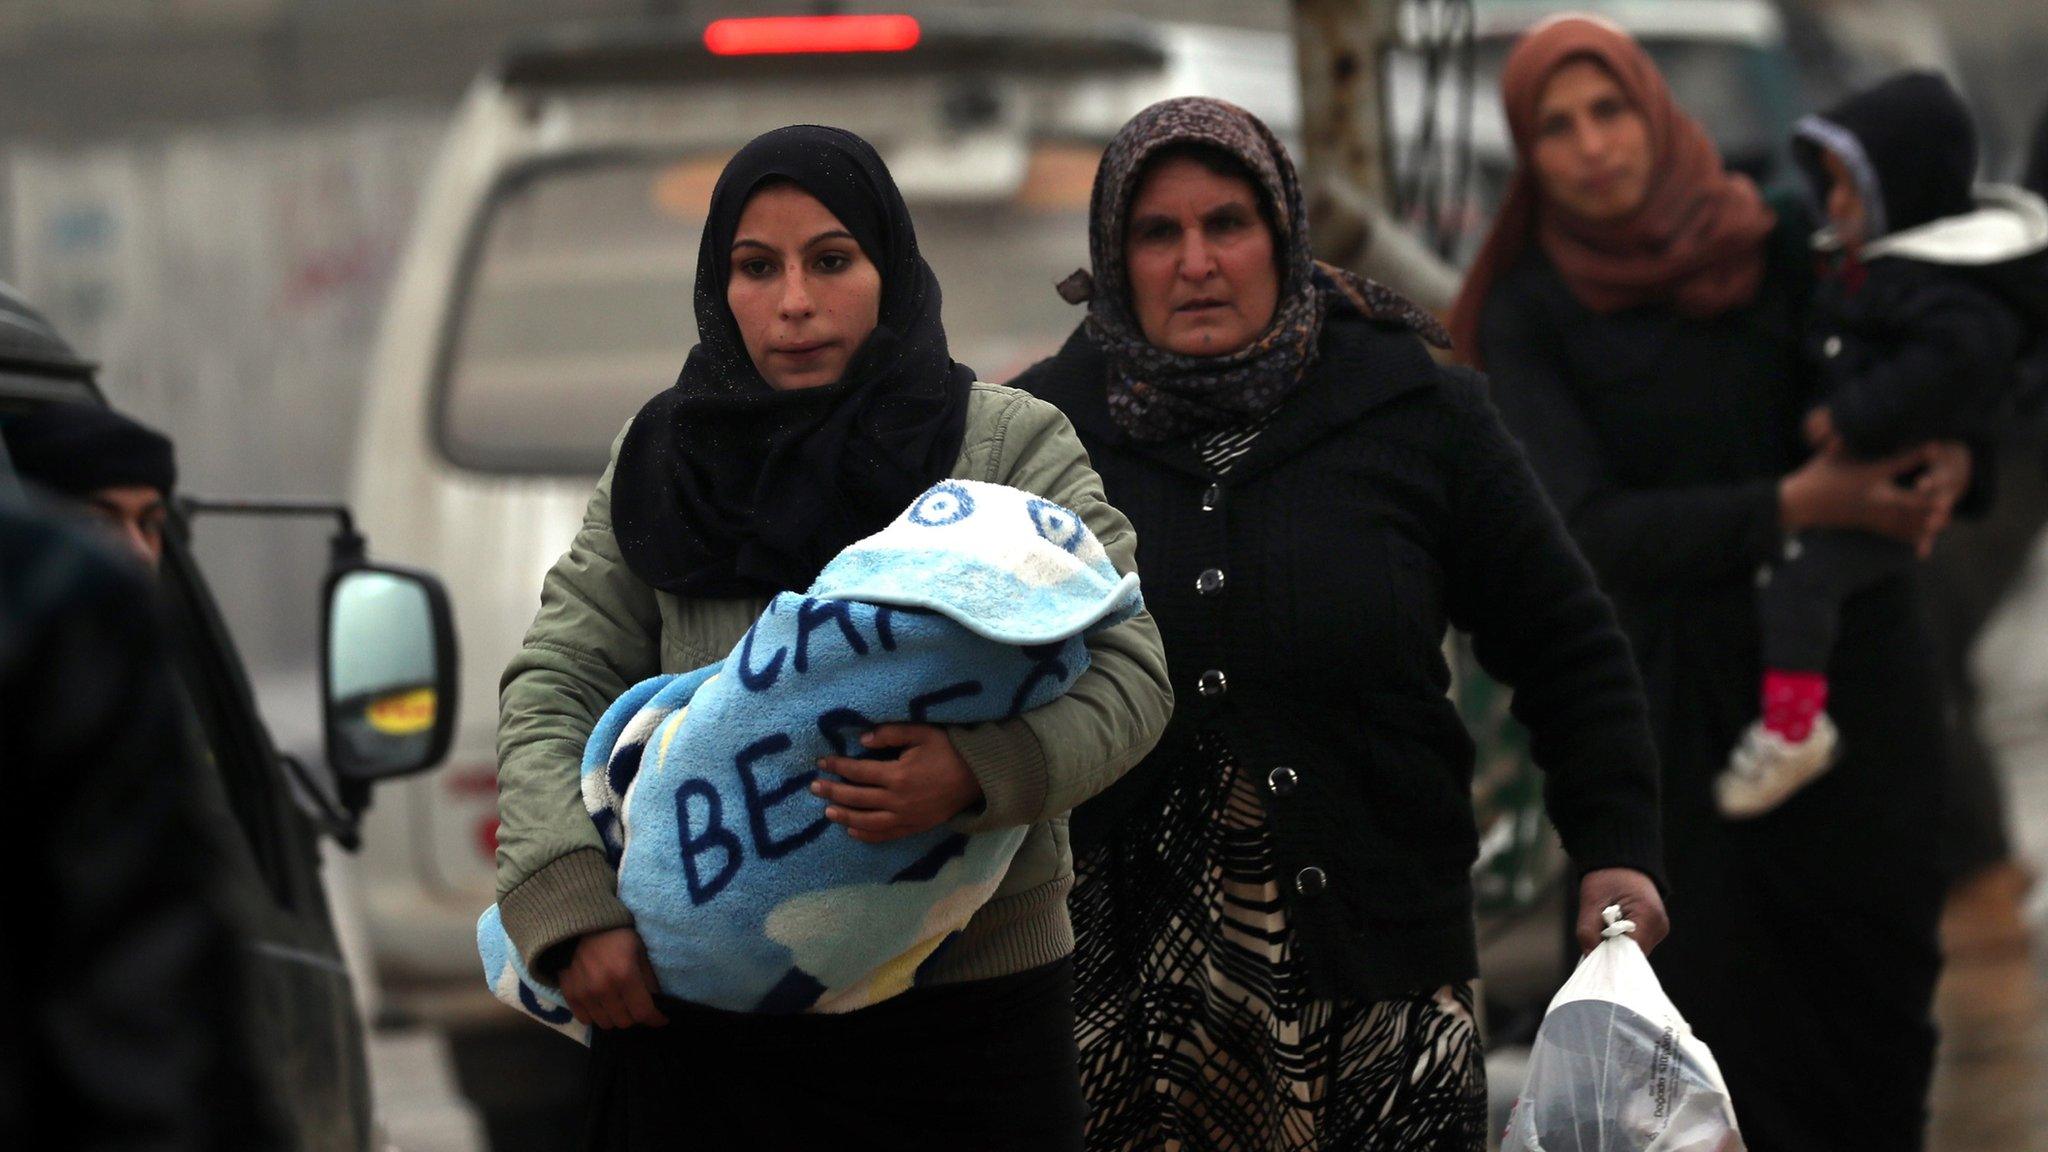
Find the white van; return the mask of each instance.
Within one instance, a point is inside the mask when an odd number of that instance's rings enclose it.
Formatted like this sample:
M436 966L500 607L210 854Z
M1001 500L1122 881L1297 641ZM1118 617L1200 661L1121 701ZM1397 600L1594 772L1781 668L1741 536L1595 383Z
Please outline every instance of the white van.
M856 16L717 22L707 28L637 27L558 37L514 49L470 90L424 193L372 359L350 503L390 558L443 573L464 643L458 731L449 763L433 775L385 787L369 817L364 885L371 941L387 983L478 979L473 922L494 897L496 682L536 611L541 577L571 541L613 436L646 399L671 383L695 339L691 299L702 212L726 158L754 134L793 122L824 122L855 130L882 151L916 218L922 248L945 290L944 315L953 354L986 379L1005 380L1057 347L1082 315L1055 296L1054 283L1087 261L1086 207L1098 156L1115 129L1144 106L1171 95L1214 95L1246 106L1291 141L1299 123L1292 44L1284 34L1132 22L1022 22L976 12L963 19Z

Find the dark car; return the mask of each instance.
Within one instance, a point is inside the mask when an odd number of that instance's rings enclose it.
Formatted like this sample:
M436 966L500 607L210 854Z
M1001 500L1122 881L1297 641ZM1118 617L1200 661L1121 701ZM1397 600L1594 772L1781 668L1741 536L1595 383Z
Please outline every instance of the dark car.
M320 873L319 839L330 834L353 848L356 820L376 779L424 770L444 756L453 726L455 650L446 595L432 575L368 564L345 508L292 503L181 501L171 514L159 574L161 601L200 750L197 800L224 830L231 892L247 952L254 1045L304 1149L371 1149L374 1132L364 1034ZM186 519L193 514L332 515L339 523L325 594L321 681L325 691L329 773L318 775L277 749L253 696L247 672L186 541ZM52 402L105 404L87 363L10 289L0 284L0 423ZM13 467L0 450L0 487L18 487Z

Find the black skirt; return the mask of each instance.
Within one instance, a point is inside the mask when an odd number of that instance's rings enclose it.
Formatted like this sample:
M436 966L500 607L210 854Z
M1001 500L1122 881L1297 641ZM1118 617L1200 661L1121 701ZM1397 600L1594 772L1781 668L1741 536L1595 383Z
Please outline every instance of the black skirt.
M658 999L667 1027L597 1031L592 1043L584 1152L640 1152L681 1148L780 1152L797 1149L1072 1150L1080 1150L1083 1115L1073 1028L1071 964L1063 961L995 979L919 988L853 1013L770 1016L730 1013L665 998Z

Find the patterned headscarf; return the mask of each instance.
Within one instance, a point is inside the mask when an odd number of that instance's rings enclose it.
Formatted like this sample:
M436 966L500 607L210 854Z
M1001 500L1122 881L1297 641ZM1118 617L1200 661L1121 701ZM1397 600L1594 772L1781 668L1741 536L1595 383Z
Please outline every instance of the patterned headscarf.
M1332 302L1368 317L1406 324L1442 347L1449 339L1429 314L1383 286L1313 260L1303 196L1296 172L1282 144L1259 119L1236 105L1209 98L1177 98L1155 103L1132 118L1110 142L1096 174L1091 201L1090 248L1092 271L1077 271L1058 287L1065 300L1089 304L1085 326L1111 362L1108 405L1112 418L1136 441L1159 441L1247 422L1272 410L1300 386L1314 360L1322 325ZM1126 216L1149 159L1165 147L1194 144L1216 149L1236 159L1252 176L1265 218L1273 225L1281 280L1275 313L1267 330L1243 349L1217 356L1192 356L1169 351L1148 342L1132 313L1125 252Z

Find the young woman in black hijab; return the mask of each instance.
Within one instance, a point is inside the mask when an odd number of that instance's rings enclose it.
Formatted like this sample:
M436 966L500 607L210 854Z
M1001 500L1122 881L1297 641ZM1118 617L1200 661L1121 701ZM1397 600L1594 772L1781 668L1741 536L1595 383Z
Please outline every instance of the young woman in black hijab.
M804 587L835 552L884 524L952 466L964 436L972 371L951 360L940 318L940 287L918 250L908 213L879 157L857 137L838 129L798 126L765 135L732 159L715 190L702 241L695 291L700 343L689 355L676 386L652 398L631 426L619 454L613 511L625 559L650 585L680 595L728 595ZM786 218L808 200L825 284L842 285L809 324L772 333L758 327L782 301L767 298L756 273L777 255L738 229L747 210ZM727 293L741 293L765 312L755 332L735 312Z
M836 551L885 525L930 484L950 476L1014 485L1075 510L1128 572L1136 544L1128 522L1108 504L1071 428L1055 409L1020 392L979 382L947 353L937 282L921 257L903 200L873 148L842 129L799 125L759 136L731 160L710 198L694 303L700 337L675 386L650 400L622 435L575 541L544 582L541 611L504 679L500 726L499 903L506 929L532 971L557 982L578 1018L595 1025L587 1149L667 1148L683 1137L701 1147L1078 1148L1082 1110L1072 1032L1066 893L1073 883L1062 815L1142 758L1163 728L1172 702L1157 630L1146 615L1090 637L1091 668L1062 699L1011 721L963 727L883 725L864 742L900 752L896 760L833 761L825 815L867 843L917 834L950 820L961 830L1030 827L997 893L898 997L843 1015L726 1013L662 997L579 796L580 752L598 715L633 682L722 660L776 592L805 588Z

